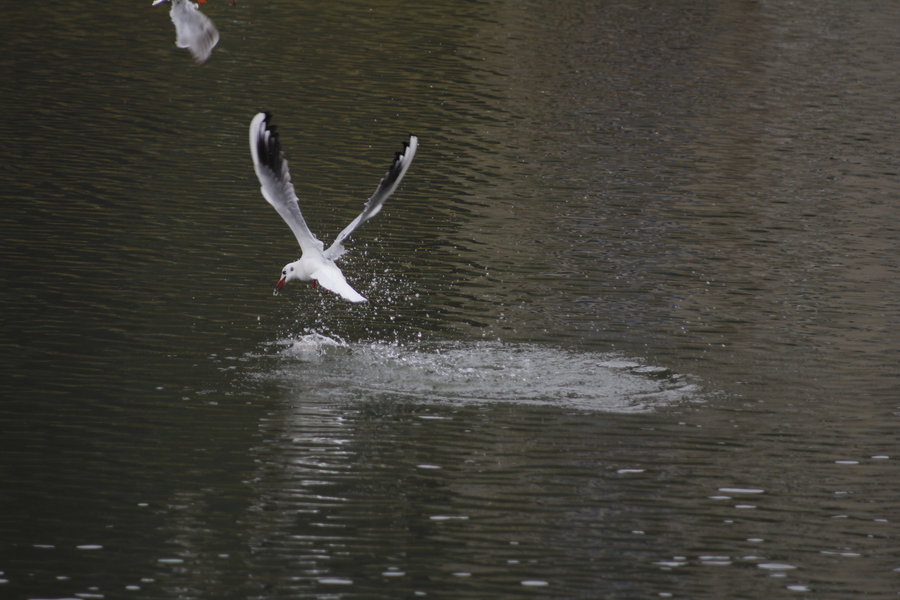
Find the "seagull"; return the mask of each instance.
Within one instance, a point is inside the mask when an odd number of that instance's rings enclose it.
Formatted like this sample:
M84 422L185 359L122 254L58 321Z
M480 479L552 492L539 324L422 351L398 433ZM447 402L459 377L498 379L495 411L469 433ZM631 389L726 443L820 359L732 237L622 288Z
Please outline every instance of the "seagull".
M294 281L310 281L350 302L359 303L368 301L349 285L340 269L335 263L346 251L342 244L362 224L379 213L384 203L396 189L406 173L416 153L418 141L416 136L410 135L401 152L397 152L389 169L359 215L339 233L334 242L326 249L321 241L309 229L300 211L299 203L281 147L276 126L271 124L271 113L261 111L252 120L249 131L249 144L256 174L260 182L262 195L271 204L293 232L301 248L301 259L285 265L276 284L274 295L278 295L287 283Z
M189 0L154 0L152 7L167 2L171 2L170 16L176 28L176 47L189 49L197 63L203 64L210 56L213 49L219 41L219 32L209 18L199 11L199 5ZM198 0L200 4L205 4L206 0ZM232 0L232 5L235 6L236 0Z

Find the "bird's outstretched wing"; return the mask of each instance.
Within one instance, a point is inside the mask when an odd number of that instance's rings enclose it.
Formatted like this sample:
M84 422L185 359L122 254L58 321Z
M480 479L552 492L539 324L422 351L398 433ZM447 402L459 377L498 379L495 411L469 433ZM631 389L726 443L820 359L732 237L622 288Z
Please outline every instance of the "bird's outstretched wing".
M213 49L219 41L219 32L209 18L200 11L195 3L189 0L171 0L172 4L170 15L176 30L176 45L180 48L185 48L189 50L197 63L203 63L208 60ZM153 4L158 4L165 0L159 0Z
M268 113L258 113L251 122L249 133L249 143L255 171L260 182L262 195L275 209L292 230L303 252L322 253L323 245L310 231L300 211L299 204L290 175L287 162L284 158L281 148L276 127L270 123L272 116Z
M334 293L346 300L355 303L367 302L367 299L361 295L348 283L340 270L333 262L329 262L316 271L312 273L312 278L321 286L329 291Z
M349 225L342 230L333 243L325 252L325 257L336 261L345 251L342 242L346 239L365 222L379 213L384 203L395 190L403 178L411 163L417 151L418 140L416 136L410 134L408 142L404 142L404 149L396 154L393 162L373 194L367 201L361 214L356 217Z

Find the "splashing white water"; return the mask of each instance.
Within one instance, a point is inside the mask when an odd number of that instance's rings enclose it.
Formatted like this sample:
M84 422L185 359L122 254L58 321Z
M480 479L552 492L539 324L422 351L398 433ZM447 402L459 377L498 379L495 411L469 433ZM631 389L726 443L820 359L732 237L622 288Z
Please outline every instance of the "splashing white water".
M444 403L510 403L557 406L577 409L617 412L641 412L700 397L700 388L686 377L664 368L610 354L571 351L531 344L507 344L496 342L457 342L404 345L380 343L350 343L317 333L311 333L300 337L275 342L277 365L260 375L289 384L305 395L322 395L334 400L397 399Z

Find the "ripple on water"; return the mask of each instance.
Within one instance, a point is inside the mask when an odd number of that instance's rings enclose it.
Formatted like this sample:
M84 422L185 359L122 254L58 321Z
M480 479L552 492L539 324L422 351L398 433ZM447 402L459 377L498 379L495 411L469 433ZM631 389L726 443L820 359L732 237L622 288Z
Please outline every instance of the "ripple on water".
M421 343L405 345L382 343L349 343L317 333L311 333L298 338L281 340L268 345L276 352L267 352L263 358L277 359L257 373L262 377L302 385L305 394L321 394L331 399L399 399L446 403L508 403L557 406L576 409L616 412L641 412L700 397L700 388L688 378L661 367L611 354L572 351L534 344L506 344L498 342L467 342Z

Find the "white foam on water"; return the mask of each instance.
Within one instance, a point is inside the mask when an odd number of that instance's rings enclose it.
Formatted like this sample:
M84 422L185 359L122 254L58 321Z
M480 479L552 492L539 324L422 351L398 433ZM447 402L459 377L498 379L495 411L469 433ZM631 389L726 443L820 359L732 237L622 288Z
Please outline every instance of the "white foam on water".
M701 389L687 377L677 374L664 367L645 364L636 359L601 353L572 351L534 344L509 344L498 342L459 342L402 344L380 343L352 343L317 333L269 343L270 352L274 347L275 365L261 376L301 386L305 393L326 395L332 399L358 400L368 398L383 400L391 398L442 403L508 403L556 406L584 410L619 412L643 412L680 402L700 399Z

